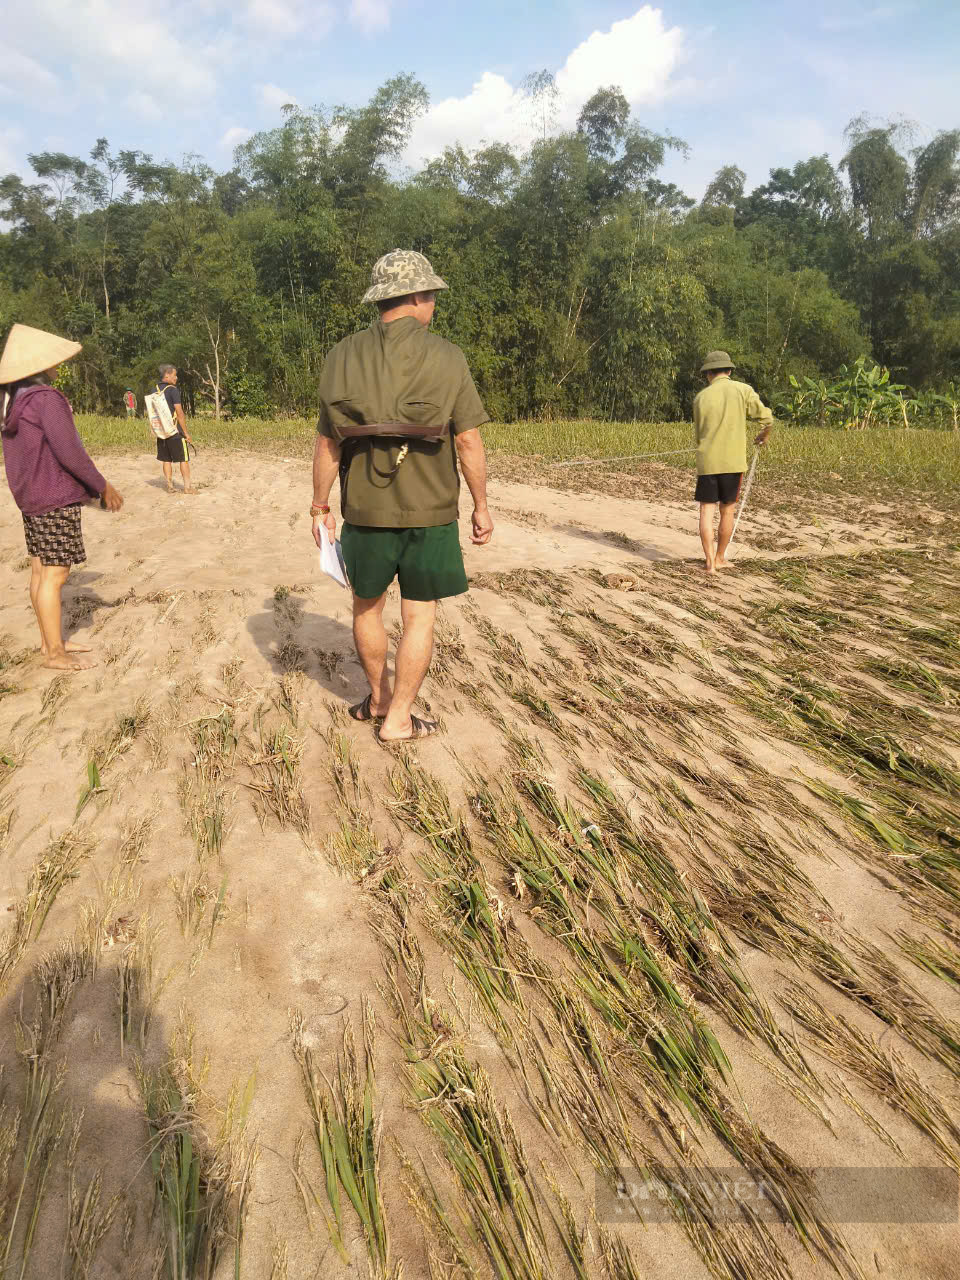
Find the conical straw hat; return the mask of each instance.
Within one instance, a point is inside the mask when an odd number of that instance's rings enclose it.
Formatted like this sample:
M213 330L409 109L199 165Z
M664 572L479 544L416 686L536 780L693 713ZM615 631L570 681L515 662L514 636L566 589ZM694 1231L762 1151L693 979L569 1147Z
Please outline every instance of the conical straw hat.
M10 384L42 372L77 355L83 349L80 344L32 327L17 323L11 327L0 361L0 385Z

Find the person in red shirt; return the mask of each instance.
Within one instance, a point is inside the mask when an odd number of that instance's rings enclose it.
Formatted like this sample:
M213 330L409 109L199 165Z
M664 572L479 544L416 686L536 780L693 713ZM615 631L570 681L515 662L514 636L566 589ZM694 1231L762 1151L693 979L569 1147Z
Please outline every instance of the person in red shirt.
M5 470L10 491L22 514L27 550L31 560L30 598L39 625L44 666L63 671L79 671L95 665L88 646L67 643L63 640L61 594L72 565L86 560L81 527L81 506L96 497L108 511L118 512L124 503L120 494L97 470L79 438L70 405L63 393L50 385L59 364L79 354L81 344L17 323L10 331L0 361L0 426Z

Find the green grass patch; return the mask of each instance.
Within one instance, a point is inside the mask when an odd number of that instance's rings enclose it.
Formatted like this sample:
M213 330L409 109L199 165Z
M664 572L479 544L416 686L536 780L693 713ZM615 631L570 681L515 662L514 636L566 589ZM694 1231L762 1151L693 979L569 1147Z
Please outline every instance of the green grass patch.
M960 434L941 430L878 427L862 430L777 426L761 462L767 479L776 483L830 487L868 484L872 487L946 494L960 491ZM486 425L483 434L490 452L534 459L544 468L552 463L583 458L595 461L649 453L663 453L692 446L692 426L688 423L609 423L587 419ZM310 419L280 418L272 420L242 419L219 423L202 419L192 420L189 429L201 448L236 448L286 457L309 457L313 449L315 425ZM154 452L154 443L144 419L86 416L78 417L79 432L92 454ZM692 452L660 458L662 464L690 471L695 463ZM624 462L617 469L629 470L644 463Z

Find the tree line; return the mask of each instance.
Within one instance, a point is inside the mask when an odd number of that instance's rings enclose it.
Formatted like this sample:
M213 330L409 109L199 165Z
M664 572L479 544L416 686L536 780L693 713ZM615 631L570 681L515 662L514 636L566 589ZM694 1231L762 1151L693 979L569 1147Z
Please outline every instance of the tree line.
M960 130L945 131L919 146L905 122L850 121L845 155L835 168L824 154L771 172L769 181L747 193L743 170L723 164L698 203L659 176L669 151L685 152L684 141L643 127L616 86L595 92L570 132L550 129L555 87L543 72L527 81L528 100L541 136L524 150L495 141L472 151L454 143L417 173L398 175L398 162L428 98L424 85L408 74L389 79L363 107L284 111L283 123L237 147L232 168L219 173L194 156L174 165L98 140L87 158L49 151L28 157L36 179L0 178L0 328L20 320L82 341L84 353L65 370L68 393L80 411L120 412L123 391L149 389L159 360L177 364L188 407L218 415L313 414L318 371L329 347L373 318L360 301L374 259L397 245L425 252L451 287L436 310L435 328L463 347L490 413L498 419L581 416L621 420L675 419L688 414L702 351L719 345L732 351L740 372L776 404L796 407L797 391L880 365L909 396L955 395L960 344ZM825 396L799 396L823 418Z

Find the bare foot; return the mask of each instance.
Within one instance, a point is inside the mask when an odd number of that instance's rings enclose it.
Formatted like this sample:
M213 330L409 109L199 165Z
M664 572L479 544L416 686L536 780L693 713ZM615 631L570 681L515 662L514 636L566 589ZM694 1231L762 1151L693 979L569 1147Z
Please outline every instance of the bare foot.
M730 567L732 567L731 563L724 558L717 558L715 562L715 568L720 569Z
M713 574L715 571L715 564L710 562L706 562L704 566L704 571L708 574Z
M91 646L74 642L67 641L64 646L65 653L88 653L92 652ZM48 656L48 651L47 646L43 645L40 651L43 656Z
M169 495L175 492L174 486L171 484L166 486L166 491Z
M191 487L189 488L184 488L183 493L186 494L193 495L197 493L197 490Z
M89 669L97 665L96 659L83 656L81 654L65 652L57 655L47 656L43 664L45 668L68 672L74 672Z

